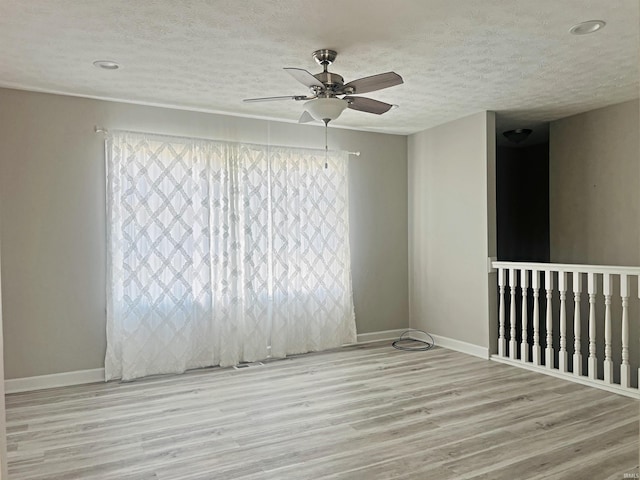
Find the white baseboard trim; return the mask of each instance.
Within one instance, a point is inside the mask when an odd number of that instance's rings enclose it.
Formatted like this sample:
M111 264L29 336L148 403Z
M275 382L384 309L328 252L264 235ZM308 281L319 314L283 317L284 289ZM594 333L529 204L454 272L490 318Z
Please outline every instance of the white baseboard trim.
M104 367L99 369L85 370L37 376L12 379L5 380L5 394L25 392L44 389L76 385L99 382L104 382L105 378Z
M9 379L5 380L5 393L8 394L26 392L53 388L85 384L105 381L104 367L98 369L84 370L21 378ZM396 340L406 329L391 330L360 334L357 335L357 343L364 343L387 340L391 341Z
M430 334L433 338L436 345L445 348L489 360L490 357L488 348L443 336L434 334Z
M5 393L7 394L41 390L51 388L78 385L105 381L104 367L99 369L85 370L5 380ZM446 348L486 359L490 358L487 350L489 349L450 338L432 334L437 346ZM358 334L357 339L358 344L380 341L390 341L397 340L401 334L411 329L406 328Z
M565 373L555 369L547 369L546 367L502 357L494 354L489 358L494 361L521 368L577 383L597 388L636 399L640 399L640 395L637 389L633 388L625 388L615 384L606 384L603 380L595 379L590 379L584 376L577 376L571 373Z
M357 336L357 344L366 343L378 341L391 340L397 340L403 332L409 330L408 326L407 328L390 330L375 332L359 334Z
M485 359L489 359L490 357L488 348L483 347L443 336L431 334L437 346L468 354ZM387 340L391 341L396 340L405 332L412 329L408 328L366 333L357 335L357 343L364 343ZM421 334L419 339L424 339Z

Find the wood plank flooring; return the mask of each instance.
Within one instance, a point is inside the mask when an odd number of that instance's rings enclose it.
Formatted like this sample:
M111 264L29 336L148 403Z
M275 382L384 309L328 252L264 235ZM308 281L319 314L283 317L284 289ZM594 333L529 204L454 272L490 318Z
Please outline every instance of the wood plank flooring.
M327 352L303 355L241 370L212 368L175 376L156 377L130 383L93 384L6 396L10 480L108 479L113 480L174 480L439 479L559 479L622 480L625 474L638 473L638 402L628 398L440 348L424 352L395 351L386 342L347 347Z

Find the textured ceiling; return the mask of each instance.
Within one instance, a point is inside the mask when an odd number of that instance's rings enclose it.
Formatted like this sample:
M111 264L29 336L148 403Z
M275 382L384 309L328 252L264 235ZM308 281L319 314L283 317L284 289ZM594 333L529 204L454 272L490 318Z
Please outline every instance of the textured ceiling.
M320 70L309 54L318 48L333 48L340 53L330 70L342 75L345 81L392 70L404 76L405 84L365 95L401 106L381 116L346 110L334 124L350 128L408 134L483 110L498 111L502 125L513 127L547 121L638 97L639 12L637 0L273 0L172 1L168 0L3 0L0 4L0 86L179 107L239 115L297 121L303 106L295 101L243 104L242 98L308 93L281 67L301 67L316 73ZM572 24L591 19L604 19L608 24L602 31L585 37L567 34ZM96 69L91 62L102 59L115 60L123 66L118 71Z

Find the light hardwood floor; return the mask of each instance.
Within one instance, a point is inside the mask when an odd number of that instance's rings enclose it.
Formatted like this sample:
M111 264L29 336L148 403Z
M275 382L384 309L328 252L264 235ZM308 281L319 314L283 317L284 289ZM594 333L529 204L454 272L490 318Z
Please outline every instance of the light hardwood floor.
M555 479L618 480L638 470L638 403L632 399L440 348L425 352L396 351L384 342L295 357L245 369L209 369L176 376L157 377L134 382L85 385L6 396L10 480L102 479L117 480L184 480L427 479Z

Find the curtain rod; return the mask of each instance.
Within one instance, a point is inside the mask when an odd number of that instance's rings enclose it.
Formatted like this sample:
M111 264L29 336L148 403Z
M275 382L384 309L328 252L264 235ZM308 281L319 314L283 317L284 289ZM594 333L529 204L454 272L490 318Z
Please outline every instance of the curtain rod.
M95 133L101 133L107 135L109 134L109 130L100 126L96 125L94 128ZM360 156L361 152L359 151L347 151L346 153L350 155L359 156ZM143 132L131 132L134 133L145 133ZM295 147L293 148L297 148L299 147ZM187 137L182 137L185 138Z

